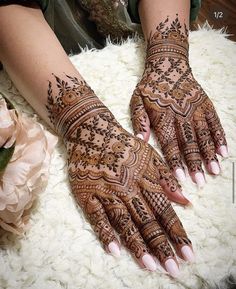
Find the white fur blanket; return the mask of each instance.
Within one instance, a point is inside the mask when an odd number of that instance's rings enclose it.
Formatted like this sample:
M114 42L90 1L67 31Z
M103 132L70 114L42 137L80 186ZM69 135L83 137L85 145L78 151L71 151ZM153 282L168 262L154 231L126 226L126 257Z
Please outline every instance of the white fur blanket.
M30 223L32 228L21 238L14 236L10 233L4 233L0 239L0 288L15 289L82 289L125 289L182 288L201 289L206 282L212 286L222 278L231 272L236 276L236 204L233 204L232 179L232 164L236 156L235 131L236 125L236 47L234 42L227 40L222 32L205 29L190 33L190 60L194 75L213 101L221 119L226 132L229 146L230 158L221 161L222 174L215 178L207 175L207 185L200 191L189 179L184 185L185 192L193 204L193 208L185 209L177 205L174 206L184 225L193 243L196 255L196 262L192 266L182 261L180 266L182 274L178 280L171 279L167 276L158 272L152 273L140 269L135 263L127 251L123 247L122 255L119 259L105 253L90 226L84 219L80 209L76 205L68 186L65 153L62 143L60 141L52 158L49 181L46 191L39 195L32 211ZM133 90L142 73L144 62L144 46L142 41L129 40L121 45L109 45L101 51L85 51L78 55L70 56L71 60L104 103L109 107L119 121L127 130L132 131L129 113L129 101ZM3 70L0 74L0 90L7 95L19 110L33 118L34 112L19 94L10 81L7 75ZM153 138L149 141L157 148Z

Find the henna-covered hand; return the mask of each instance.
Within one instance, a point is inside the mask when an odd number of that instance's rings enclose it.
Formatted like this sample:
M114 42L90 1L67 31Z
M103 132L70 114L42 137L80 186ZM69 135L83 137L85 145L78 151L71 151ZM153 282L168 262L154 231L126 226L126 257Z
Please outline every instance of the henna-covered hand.
M202 167L202 158L208 171L213 174L219 174L220 169L216 154L217 153L227 157L227 149L225 135L219 119L211 101L197 81L195 80L189 65L188 54L188 31L186 27L181 27L177 14L175 21L170 21L168 18L157 26L155 31L150 36L147 42L147 54L145 68L142 79L136 87L131 100L131 111L133 127L136 134L141 134L146 142L149 138L150 132L150 125L154 130L155 134L160 144L165 157L171 169L180 180L184 180L184 168L182 160L182 155L185 160L192 179L201 187L205 181L204 173Z
M124 130L115 119L111 112L104 106L91 89L85 82L74 77L66 75L67 80L63 80L54 75L56 84L49 80L47 110L51 121L65 142L68 154L69 178L73 194L93 227L103 245L111 251L117 252L119 243L115 231L118 233L124 244L138 260L142 261L150 270L154 270L156 266L150 254L155 255L170 274L175 275L178 270L176 257L167 238L169 239L180 257L190 260L192 255L191 244L179 219L173 209L166 195L174 199L176 194L180 194L181 190L176 180L171 174L167 166L151 146Z

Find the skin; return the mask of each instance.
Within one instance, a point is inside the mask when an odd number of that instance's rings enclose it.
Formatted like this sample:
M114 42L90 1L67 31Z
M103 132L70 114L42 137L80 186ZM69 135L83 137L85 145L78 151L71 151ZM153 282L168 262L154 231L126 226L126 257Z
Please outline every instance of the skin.
M41 11L37 5L26 7L19 5L8 5L0 7L0 58L6 71L19 91L35 110L64 140L68 153L68 160L70 180L73 194L83 209L91 224L94 228L105 248L108 249L111 242L120 245L114 230L120 235L121 239L125 239L125 227L115 221L117 217L109 201L118 203L123 214L118 217L131 216L134 221L129 221L129 226L132 226L132 235L124 243L140 264L151 270L155 269L151 255L155 255L159 260L164 268L173 276L177 276L178 268L172 270L166 265L166 261L171 260L177 265L176 253L180 258L190 261L189 257L183 254L182 247L188 247L192 253L192 246L178 218L174 212L166 196L170 199L185 205L189 203L187 199L182 196L180 187L177 181L170 173L168 168L151 146L132 136L121 127L109 111L94 94L77 70L72 64L55 35L45 20ZM109 167L109 159L105 161L107 165L100 168L99 173L95 173L94 159L84 159L82 163L74 152L80 153L86 140L78 136L81 123L87 130L90 124L78 118L78 123L74 123L76 128L76 134L70 133L72 127L68 126L68 119L64 118L62 122L62 129L59 129L57 115L54 110L59 104L58 100L59 96L58 83L60 87L63 80L69 89L59 97L66 98L64 108L70 112L71 98L78 107L76 115L80 114L81 108L80 102L87 101L87 95L91 95L96 104L102 106L103 113L97 113L96 109L91 115L91 121L96 122L96 133L102 131L104 125L109 125L110 129L114 130L113 138L117 139L123 134L127 140L117 166L118 171L124 168L128 173L130 190L127 190L127 185L120 182L114 187L110 181L116 178L116 172ZM97 177L96 181L85 180L83 191L80 182L86 169L89 174ZM95 202L91 202L91 206L83 203L84 198L82 193L86 193L86 198ZM159 237L150 242L149 232L153 234L159 233ZM106 227L95 221L98 219L106 223L107 230L104 235L102 230ZM136 167L129 162L135 158L137 162ZM167 238L168 236L175 250L171 249ZM110 141L107 148L112 149L114 143ZM101 155L105 152L98 148L97 154ZM148 263L143 259L144 255L149 258ZM131 147L138 149L134 154ZM94 219L94 212L99 215ZM94 144L99 140L93 138ZM161 209L166 208L167 214ZM120 150L116 145L115 151ZM63 129L67 125L68 131ZM164 227L164 232L159 227ZM152 182L148 181L151 176ZM134 192L130 188L135 188Z
M139 13L142 25L144 35L147 45L147 54L146 63L142 78L137 85L131 100L131 113L134 130L136 135L148 142L150 134L150 127L154 130L156 137L159 142L165 157L172 171L180 181L184 181L185 177L185 172L184 161L193 181L201 188L205 183L205 175L201 164L204 163L206 169L210 174L217 175L220 173L220 167L216 153L226 158L228 151L224 131L213 105L201 87L194 78L189 66L188 53L188 40L190 1L186 0L169 1L163 0L155 1L155 5L150 5L151 0L141 0L139 3ZM187 57L182 58L181 54L177 53L169 55L169 52L154 53L150 59L151 47L167 47L167 40L169 47L175 48L182 45L186 46ZM172 44L174 40L177 45L178 40L166 38L162 44L155 44L157 36L163 39L172 29L171 25L178 22L180 28L174 28L179 38L181 34L182 39L177 46ZM173 69L169 71L168 77L174 84L168 83L166 75L171 64ZM189 109L189 113L184 107L185 99ZM201 96L199 101L195 101L197 94ZM186 71L189 71L187 77L183 77ZM183 104L177 102L182 97ZM166 104L166 99L169 99L168 107ZM170 91L165 93L166 89Z

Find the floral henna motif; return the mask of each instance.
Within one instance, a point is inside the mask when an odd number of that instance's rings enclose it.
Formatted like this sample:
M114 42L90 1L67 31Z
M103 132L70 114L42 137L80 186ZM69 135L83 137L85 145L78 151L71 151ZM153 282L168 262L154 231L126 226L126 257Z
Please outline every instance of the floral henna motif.
M225 135L215 110L208 97L201 87L194 78L188 60L188 31L186 26L182 27L177 15L175 20L170 21L169 17L158 25L147 41L147 53L144 73L133 94L130 105L133 125L136 134L141 132L145 132L145 121L148 119L153 127L161 146L166 159L172 170L182 166L180 147L190 172L195 172L202 171L200 152L206 163L217 159L215 152L215 146L226 145Z
M143 110L143 101L141 95L137 88L136 93L135 95L134 95L130 104L131 108L132 113L133 112L132 116L132 120L133 126L135 132L147 132L147 126L149 126L150 125L149 118L146 112L146 111Z
M102 243L106 245L116 239L113 228L117 231L124 243L138 259L151 250L163 263L166 258L175 256L158 221L164 224L169 234L173 234L172 241L187 238L181 223L176 215L167 215L168 220L163 216L172 208L170 203L165 196L161 186L163 179L168 189L174 191L179 188L177 181L171 176L167 167L154 150L147 144L134 137L122 128L108 109L98 99L91 88L83 81L71 76L67 75L62 79L53 74L53 81L49 81L48 90L48 101L47 106L48 116L58 132L63 137L68 153L69 178L73 194L90 222ZM155 211L159 212L158 219Z

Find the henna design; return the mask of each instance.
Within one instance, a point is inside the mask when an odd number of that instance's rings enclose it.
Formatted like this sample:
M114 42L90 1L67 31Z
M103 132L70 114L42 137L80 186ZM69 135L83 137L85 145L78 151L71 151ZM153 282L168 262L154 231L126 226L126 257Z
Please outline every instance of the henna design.
M165 184L170 190L174 191L178 189L179 185L170 173L166 165L149 145L134 137L122 128L111 113L99 100L93 91L84 81L65 74L62 79L53 74L53 80L48 83L48 101L46 106L49 118L58 132L64 139L68 154L68 160L69 178L73 194L93 227L101 242L105 245L116 239L113 228L117 231L124 243L138 259L151 250L163 263L166 257L173 257L174 254L154 213L154 207L164 219L165 207L171 208L170 202L159 193L162 189L160 181L165 180ZM179 231L175 229L181 227L176 223L181 223L176 216L168 215L169 219L165 221L169 233L173 235L173 243L183 235L183 228ZM146 199L152 203L153 207L149 206ZM145 185L146 191L140 190Z
M207 164L213 160L218 161L214 150L221 145L226 145L225 135L224 132L214 108L208 97L201 87L194 78L188 60L188 30L186 26L182 26L176 14L176 18L172 22L167 16L166 20L158 24L155 31L150 34L147 43L147 53L144 72L141 80L137 85L132 97L130 105L133 125L135 133L145 132L145 125L146 119L150 120L152 126L159 141L166 159L169 165L172 170L183 167L180 147L190 172L202 171L200 152Z
M136 132L147 132L147 126L149 127L150 125L149 118L146 112L146 111L143 110L143 101L141 95L141 91L140 93L137 87L135 95L134 94L130 104L132 113L132 119L133 127Z

